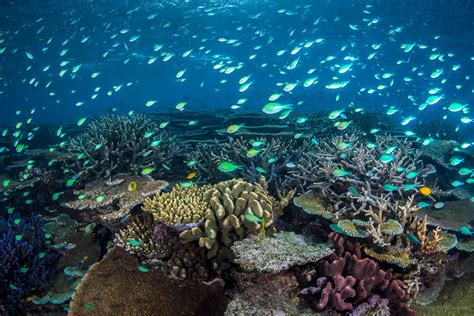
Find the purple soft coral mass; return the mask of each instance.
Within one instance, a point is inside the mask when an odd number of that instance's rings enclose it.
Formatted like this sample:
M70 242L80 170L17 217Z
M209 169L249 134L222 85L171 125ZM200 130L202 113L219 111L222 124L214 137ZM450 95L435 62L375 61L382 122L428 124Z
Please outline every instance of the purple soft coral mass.
M41 217L33 215L23 218L16 214L11 214L8 220L0 220L0 305L3 305L7 312L14 314L20 313L25 306L25 298L36 293L40 293L47 289L47 280L51 272L51 268L58 258L58 254L54 252L47 245L47 240L43 228L44 222Z
M392 313L396 315L414 315L414 311L408 308L409 295L403 282L395 277L391 269L383 270L376 262L369 258L362 258L359 243L351 243L342 236L333 232L328 235L336 250L335 253L320 261L319 266L319 275L313 284L300 292L300 296L305 298L316 310L324 310L330 308L339 312L345 312L354 311L360 305L375 300L374 295L378 295L388 303Z

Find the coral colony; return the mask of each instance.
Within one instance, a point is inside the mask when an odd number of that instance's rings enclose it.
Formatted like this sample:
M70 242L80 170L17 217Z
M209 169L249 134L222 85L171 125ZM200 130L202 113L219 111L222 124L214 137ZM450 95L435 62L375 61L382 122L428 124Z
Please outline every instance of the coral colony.
M154 119L139 115L123 116L105 116L91 122L85 131L49 151L49 164L34 156L40 166L49 165L48 181L31 181L31 177L42 178L44 173L22 171L20 179L3 179L3 201L8 213L0 223L2 261L1 306L7 312L89 309L101 311L107 308L108 300L99 294L92 295L89 289L106 285L94 281L102 263L112 259L100 259L106 252L126 266L135 263L136 271L185 282L193 280L208 288L219 279L231 300L227 305L228 313L248 313L284 310L290 313L315 312L331 312L355 315L415 315L415 303L435 300L443 287L437 285L436 275L450 276L448 261L464 266L474 248L470 224L474 217L468 210L472 205L437 177L439 170L451 167L431 154L436 149L395 134L364 133L366 126L353 123L351 131L331 130L323 115L307 117L320 123L322 136L317 130L310 139L296 139L285 136L295 127L291 124L273 135L247 131L241 126L227 138L208 130L210 142L193 142L203 135L183 132L179 136L188 141L176 142L177 125L164 133ZM253 279L268 283L279 294L274 298L265 297L265 289L249 286ZM51 198L21 203L39 191ZM28 215L33 206L45 209L42 216ZM52 207L65 213L54 218L48 212ZM205 120L206 116L194 112L195 119ZM20 159L26 159L35 153L26 152ZM81 240L90 240L91 244L82 246ZM108 293L106 288L93 293ZM172 166L180 166L174 174ZM253 122L260 122L254 114Z

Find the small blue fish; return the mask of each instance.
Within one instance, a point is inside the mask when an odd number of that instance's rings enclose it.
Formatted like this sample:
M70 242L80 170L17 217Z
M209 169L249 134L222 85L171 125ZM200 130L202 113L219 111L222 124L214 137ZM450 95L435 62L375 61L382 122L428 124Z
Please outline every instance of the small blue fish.
M408 239L412 242L417 245L420 245L420 240L412 233L408 233L407 236Z
M459 228L459 232L464 235L472 237L474 236L474 232L471 232L470 228L466 226L463 226Z

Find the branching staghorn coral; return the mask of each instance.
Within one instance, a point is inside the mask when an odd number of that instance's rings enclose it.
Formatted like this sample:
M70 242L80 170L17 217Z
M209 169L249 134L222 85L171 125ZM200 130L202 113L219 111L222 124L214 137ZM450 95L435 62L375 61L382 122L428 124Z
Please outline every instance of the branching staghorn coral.
M347 135L345 136L338 136L329 141L322 141L313 152L305 153L298 163L297 170L290 172L292 178L296 180L303 191L311 191L320 193L330 202L334 209L336 218L343 215L355 216L371 206L377 208L384 198L392 202L403 197L422 185L420 179L433 171L429 165L425 168L419 158L418 153L407 140L399 139L388 135L376 137L376 143L364 143L356 135Z
M220 180L224 180L230 177L235 178L242 178L246 181L254 183L262 174L270 185L272 190L280 188L287 184L286 180L286 176L290 170L294 169L303 152L307 151L311 146L308 141L286 140L282 138L275 138L265 137L254 139L248 139L242 138L229 138L228 142L220 143L216 141L214 143L198 145L194 150L189 152L186 156L188 161L197 161L190 167L197 172L201 179L214 183ZM242 167L233 172L225 174L218 169L218 164L223 161L228 161Z
M67 152L65 158L66 164L79 178L96 179L103 177L109 178L119 173L133 173L138 174L145 167L155 168L154 175L161 175L163 171L163 164L168 164L179 151L176 142L176 137L160 131L158 125L144 116L139 114L124 116L107 115L91 122L84 133L71 139L65 148Z
M300 187L308 192L294 199L295 204L309 213L317 215L333 222L330 226L332 230L349 237L362 238L367 240L374 258L405 267L417 261L417 254L412 251L418 251L417 238L423 238L416 235L416 213L419 209L415 202L416 189L424 185L419 181L433 170L424 166L418 158L418 152L405 140L400 140L390 136L378 136L375 143L364 144L355 136L349 135L344 137L337 137L329 142L323 142L314 152L305 154L293 176L300 183ZM426 228L425 234L432 236L439 242L440 235L438 231L429 232ZM403 260L393 260L389 253L398 253ZM429 246L433 254L443 249ZM420 240L421 245L425 241Z

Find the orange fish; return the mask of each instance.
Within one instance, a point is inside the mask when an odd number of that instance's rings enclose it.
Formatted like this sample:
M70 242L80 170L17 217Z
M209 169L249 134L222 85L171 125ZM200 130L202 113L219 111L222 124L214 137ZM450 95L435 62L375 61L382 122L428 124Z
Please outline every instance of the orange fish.
M426 196L430 196L432 192L431 188L424 186L419 189L419 190L422 195Z
M191 172L185 177L188 179L192 179L196 177L197 175L197 173L195 172Z

